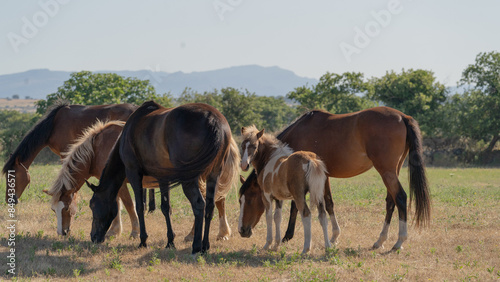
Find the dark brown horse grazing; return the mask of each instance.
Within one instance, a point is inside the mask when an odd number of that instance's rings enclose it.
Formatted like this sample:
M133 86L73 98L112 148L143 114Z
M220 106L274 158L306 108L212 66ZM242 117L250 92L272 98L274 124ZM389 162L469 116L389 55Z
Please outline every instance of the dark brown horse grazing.
M119 120L126 121L128 118L137 107L129 104L90 106L61 104L56 106L43 117L23 139L14 152L7 161L2 170L3 174L10 170L15 170L15 198L16 204L26 187L30 182L29 168L34 159L43 148L47 146L56 154L62 157L69 147L81 134L83 130L93 124L98 120ZM9 196L6 193L6 202Z
M136 207L140 224L140 247L146 247L147 234L144 220L142 196L142 180L144 176L150 176L159 180L161 195L161 208L166 220L167 226L168 247L174 247L174 237L170 216L170 185L180 183L186 196L190 202L195 216L195 227L192 253L205 252L210 248L209 239L210 224L213 215L215 190L216 185L232 185L238 174L239 151L231 149L232 136L229 125L223 115L213 107L205 104L188 104L171 109L167 109L151 101L145 103L134 112L127 122L120 137L111 153L104 169L98 186L90 185L94 192L90 204L93 214L91 241L98 243L103 242L105 234L118 210L115 198L126 176L132 186L136 197ZM199 179L206 180L206 202L199 188ZM204 234L202 243L202 229L205 221Z
M409 153L409 173L410 201L415 200L415 219L417 226L427 224L430 220L430 198L422 155L422 142L418 123L411 117L391 108L385 107L378 107L354 113L335 115L322 111L312 111L305 114L278 135L278 139L286 143L294 150L306 150L314 152L325 162L330 177L346 178L356 176L374 167L379 172L387 189L386 206L386 215L383 228L378 240L374 243L373 248L379 248L385 242L394 208L398 207L399 219L399 231L398 240L392 249L400 249L403 243L407 238L407 196L398 179L399 173L406 157ZM253 201L262 201L255 174L252 173L240 190L240 194ZM296 206L292 203L291 214L288 229L283 241L287 241L292 238L297 212ZM264 210L262 205L255 204L254 214L253 225L257 223ZM333 215L333 206L326 205L327 211Z

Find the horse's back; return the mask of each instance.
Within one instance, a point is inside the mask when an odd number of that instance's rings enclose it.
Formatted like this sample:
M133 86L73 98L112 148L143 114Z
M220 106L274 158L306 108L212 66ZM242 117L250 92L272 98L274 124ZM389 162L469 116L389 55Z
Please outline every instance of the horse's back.
M69 105L64 107L59 110L55 118L54 123L55 130L50 138L49 145L54 152L58 154L65 152L70 144L79 137L84 129L94 124L98 120L104 121L113 120L117 120L126 121L136 108L136 106L129 104L118 104L114 105L101 105L95 106Z
M368 170L373 166L372 154L383 151L395 143L406 145L405 139L399 140L406 137L406 127L402 118L404 114L396 110L386 107L377 107L357 112L345 114L333 114L323 111L313 111L306 114L295 123L285 130L280 139L295 150L302 150L314 152L325 162L330 176L343 178L352 177ZM401 150L398 146L395 151L404 151L404 146Z
M179 177L189 169L194 170L190 175L206 168L219 153L221 149L227 150L229 144L225 139L230 130L224 117L214 108L205 104L187 104L171 109L167 109L152 102L146 102L130 117L124 129L120 143L120 148L123 161L130 166L136 166L145 172L145 174L160 178L166 178L171 177L172 181L177 181Z

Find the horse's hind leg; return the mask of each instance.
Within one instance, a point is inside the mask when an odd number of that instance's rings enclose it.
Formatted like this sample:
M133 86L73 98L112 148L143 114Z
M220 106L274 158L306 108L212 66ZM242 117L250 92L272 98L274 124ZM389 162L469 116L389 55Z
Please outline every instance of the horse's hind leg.
M171 220L170 196L170 192L169 185L167 184L160 184L161 200L161 209L166 221L167 229L167 234L168 242L166 246L166 248L175 248L174 241L175 235L173 231Z
M311 213L305 201L305 194L299 197L294 197L298 210L301 214L303 224L304 232L304 247L302 252L303 254L308 252L311 248L312 239L311 228Z
M274 214L275 230L276 228L275 239L275 245L273 246L273 250L277 250L278 249L281 242L281 229L282 211L282 207L283 201L279 201L277 200L275 201L276 205Z
M118 205L118 212L112 223L110 227L106 233L106 238L113 236L117 237L121 235L122 231L121 211L121 202L119 198L117 196L116 200Z
M331 243L335 245L336 241L340 234L340 228L338 224L334 210L334 205L331 192L329 178L327 178L325 182L324 197L325 207L330 217L331 222L332 226L332 236L330 240Z
M392 249L400 249L403 243L407 238L407 196L400 183L397 176L397 172L386 172L381 174L385 185L386 185L388 193L386 199L386 215L383 228L378 240L373 246L373 248L378 248L382 246L386 239L392 216L395 207L396 205L398 209L399 219L399 229L398 240Z
M330 248L331 246L331 244L328 237L328 223L325 210L324 205L323 203L319 203L317 207L318 211L318 218L322 227L323 233L324 234L325 248Z
M154 189L149 189L149 197L148 208L148 212L150 213L154 212L156 208L155 197L155 193Z
M189 201L190 201L195 218L195 224L194 237L192 247L192 255L202 251L202 240L203 222L205 203L205 201L198 187L198 180L193 181L187 182L182 183L183 192Z
M127 211L128 212L132 227L132 230L130 236L132 238L137 238L140 232L139 224L139 220L137 214L134 203L130 195L130 193L127 187L127 184L124 182L120 189L118 193L118 196L121 200Z
M218 200L215 204L217 208L219 216L219 233L217 236L217 240L229 240L229 238L231 234L231 230L228 224L225 211L225 198L221 198L223 199Z
M214 202L215 193L217 182L219 175L214 173L208 176L206 183L206 201L204 221L205 221L202 251L204 253L210 249L209 235L211 222L213 215L215 203Z

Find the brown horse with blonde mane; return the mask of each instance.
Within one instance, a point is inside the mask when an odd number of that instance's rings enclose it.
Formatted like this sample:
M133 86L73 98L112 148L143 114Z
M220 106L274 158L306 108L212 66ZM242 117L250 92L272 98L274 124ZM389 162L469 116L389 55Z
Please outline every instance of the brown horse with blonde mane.
M322 227L325 243L325 248L331 248L327 230L328 224L324 204L324 194L325 182L327 178L325 165L314 153L305 151L294 151L270 134L264 134L264 129L260 131L254 126L242 127L242 146L243 156L241 162L241 169L247 172L250 162L257 172L258 184L262 187L264 204L266 212L267 232L267 237L264 249L267 250L272 243L272 200L276 200L276 207L274 217L276 232L274 250L277 250L281 242L280 226L281 222L281 209L283 200L293 199L301 215L304 227L304 245L302 253L306 253L310 250L312 241L311 226L311 212L306 202L306 194L310 191L310 204L317 207L319 214L318 218ZM253 205L250 201L246 203L244 194L240 199L240 215L239 226L242 226L244 215L245 205ZM251 230L245 234L241 233L243 237L251 235ZM239 228L240 232L244 230Z
M170 215L170 187L177 183L181 184L184 193L190 202L195 216L195 226L192 253L205 252L210 248L209 239L210 224L213 214L216 185L231 187L238 175L239 151L232 146L232 137L230 127L224 116L214 107L204 104L188 104L169 109L163 107L151 101L143 104L129 118L114 148L111 152L100 179L99 186L90 185L94 192L90 204L93 214L91 240L97 243L104 242L105 234L118 211L118 207L115 200L119 189L124 180L128 179L134 190L140 226L140 247L146 247L147 235L144 218L142 196L143 192L142 181L146 175L158 179L161 193L161 209L166 219L168 243L166 247L174 247L174 236ZM206 200L202 195L199 185L200 179L206 181Z
M417 226L426 225L430 220L430 194L425 173L422 151L422 139L417 121L397 110L386 107L377 107L353 113L336 115L323 111L316 110L304 114L279 134L277 138L295 150L305 150L315 152L325 163L330 177L347 178L361 174L373 167L378 171L387 189L386 206L386 214L383 227L378 240L374 243L373 248L380 248L386 240L394 208L397 207L399 216L399 230L398 239L392 249L400 249L407 236L407 196L398 179L399 173L408 154L410 204L415 201L415 221ZM262 190L259 186L256 175L252 173L240 189L240 200L244 195L246 200L262 202ZM248 218L243 227L255 226L264 211L263 204L253 204L254 209L245 211L246 214L254 214L253 218ZM283 241L290 240L293 236L297 211L296 205L292 203L289 225ZM326 208L329 215L334 215L333 206L329 206L326 200ZM340 233L340 229L336 226L336 232ZM328 184L325 190L331 189Z
M77 198L78 192L87 179L93 176L98 178L101 174L109 154L122 130L125 122L121 121L112 121L105 123L98 121L92 126L84 130L81 137L76 140L70 147L63 161L62 166L55 181L49 190L44 190L44 192L52 196L51 206L57 217L57 233L60 235L67 235L70 231L71 222L76 212ZM131 237L136 238L139 234L139 223L134 204L130 195L125 181L119 191L117 201L121 200L125 206L129 214L132 226ZM105 236L116 236L122 233L121 215L119 212L114 220L111 227Z

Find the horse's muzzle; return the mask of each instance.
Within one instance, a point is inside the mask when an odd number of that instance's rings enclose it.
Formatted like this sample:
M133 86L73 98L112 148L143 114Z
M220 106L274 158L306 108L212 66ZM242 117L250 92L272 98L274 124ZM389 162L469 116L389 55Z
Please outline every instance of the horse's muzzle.
M247 227L247 228L242 227L239 231L239 232L241 236L241 237L246 238L247 238L251 237L252 233L251 227Z
M103 242L104 242L104 236L99 236L96 234L91 234L91 241L94 243L99 244Z

